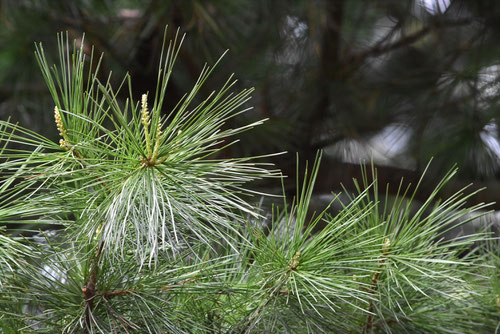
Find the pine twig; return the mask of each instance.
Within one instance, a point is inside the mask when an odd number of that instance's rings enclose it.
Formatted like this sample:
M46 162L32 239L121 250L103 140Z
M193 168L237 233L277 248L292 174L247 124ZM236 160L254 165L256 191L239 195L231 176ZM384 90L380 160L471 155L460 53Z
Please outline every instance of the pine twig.
M94 299L96 296L96 288L98 277L99 260L104 244L105 243L101 240L97 248L96 254L92 260L91 258L91 270L89 279L86 285L82 287L83 296L87 304L85 310L85 323L88 331L91 327L91 323L90 319L91 313L94 308Z
M382 247L382 258L378 260L380 269L375 272L372 277L371 280L372 283L368 290L368 291L373 297L377 290L378 285L382 267L384 266L388 253L390 246L390 240L387 236ZM369 313L367 317L365 325L362 333L370 333L373 328L373 322L374 318L373 314L374 310L374 303L371 299L368 311Z

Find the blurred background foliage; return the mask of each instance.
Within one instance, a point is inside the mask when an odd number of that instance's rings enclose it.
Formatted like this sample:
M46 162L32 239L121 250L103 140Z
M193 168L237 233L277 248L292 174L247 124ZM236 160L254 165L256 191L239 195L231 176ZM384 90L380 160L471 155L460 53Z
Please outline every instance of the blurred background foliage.
M500 85L500 2L495 0L224 0L0 0L0 118L12 120L55 139L57 131L53 121L53 106L34 57L34 41L43 42L45 51L53 61L57 61L56 32L65 31L79 42L84 32L86 52L104 53L101 75L104 81L108 72L113 71L112 80L117 87L127 70L131 74L135 97L154 89L164 26L169 25L169 38L174 37L176 28L188 34L178 59L168 91L166 110L173 107L196 80L205 62L214 63L226 49L230 50L201 94L200 99L219 86L234 71L241 87L256 86L256 91L251 103L254 109L233 121L244 123L255 119L270 118L266 124L240 136L241 142L226 152L227 156L288 151L287 155L277 157L274 162L288 175L295 175L295 152L299 153L302 161L312 160L316 150L323 149L325 153L320 173L319 192L330 192L360 173L359 164L373 159L379 170L379 182L399 183L400 176L413 182L433 156L428 189L435 187L431 177L441 177L454 163L460 167L460 179L450 186L450 193L471 182L488 187L475 201L495 201L500 191L500 106L498 102Z

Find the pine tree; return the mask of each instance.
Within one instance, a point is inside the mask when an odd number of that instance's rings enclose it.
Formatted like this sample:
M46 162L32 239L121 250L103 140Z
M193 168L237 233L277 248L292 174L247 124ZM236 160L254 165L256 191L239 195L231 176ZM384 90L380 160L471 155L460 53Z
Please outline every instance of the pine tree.
M309 211L312 194L321 159L320 153L297 186L297 199L274 206L269 214L254 204L261 194L251 189L250 182L264 178L279 178L281 174L258 157L222 159L218 154L234 142L234 136L262 123L258 122L234 129L225 128L226 121L246 111L251 89L232 93L234 81L231 77L221 89L198 101L197 94L215 67L205 67L193 87L171 112L162 109L166 90L183 37L178 36L162 50L155 92L145 92L138 102L132 94L133 78L126 76L118 89L99 79L100 58L86 55L82 44L71 49L67 35L58 35L60 63L51 67L40 44L35 53L54 103L54 121L60 135L58 143L11 122L0 121L1 152L0 221L6 226L23 223L23 234L0 234L0 329L5 333L461 333L498 331L500 304L498 274L498 249L494 241L478 248L474 245L489 238L486 233L445 240L445 232L473 218L486 204L466 207L469 196L462 191L441 202L439 192L457 171L448 172L423 205L414 211L412 200L419 188L398 188L398 196L381 200L375 170L365 171L356 193L346 192L350 201L332 200L344 206L338 214L332 214L327 208L317 214ZM49 224L55 228L41 232L37 227ZM124 104L117 96L129 94Z

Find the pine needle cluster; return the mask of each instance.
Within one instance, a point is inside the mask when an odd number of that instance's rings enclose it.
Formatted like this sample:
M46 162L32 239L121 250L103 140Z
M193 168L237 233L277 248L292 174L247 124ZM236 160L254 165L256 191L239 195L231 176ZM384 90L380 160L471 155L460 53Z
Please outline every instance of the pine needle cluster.
M469 196L462 191L441 202L438 191L456 172L451 170L417 211L412 200L418 188L400 188L399 196L382 198L374 169L360 183L348 202L335 198L344 208L334 215L327 206L321 213L311 213L310 206L320 161L320 154L297 186L297 199L274 206L268 217L249 198L261 196L248 188L249 182L265 178L279 178L280 173L256 157L219 159L217 153L227 147L238 134L262 123L258 122L234 129L225 128L228 120L246 111L252 89L233 93L233 79L195 105L195 98L215 67L205 66L194 86L170 112L163 109L165 93L183 37L178 36L162 50L155 93L144 92L139 102L133 99L130 86L134 78L126 77L118 88L98 79L100 60L84 54L83 45L70 47L67 35L59 35L59 65L49 65L41 45L36 46L36 56L54 102L55 125L61 137L54 141L10 122L0 121L1 160L0 221L4 229L22 224L21 232L0 235L0 330L4 333L473 333L492 333L499 330L500 294L498 245L486 233L446 239L444 234L487 205L466 206ZM127 90L129 97L124 102L117 97ZM42 231L38 227L49 225L54 229Z

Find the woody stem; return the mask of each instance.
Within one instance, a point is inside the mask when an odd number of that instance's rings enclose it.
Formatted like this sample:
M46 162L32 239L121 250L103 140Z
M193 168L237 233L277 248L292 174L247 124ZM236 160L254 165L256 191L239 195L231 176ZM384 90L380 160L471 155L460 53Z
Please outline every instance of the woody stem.
M94 299L96 295L96 287L98 275L99 261L101 253L103 248L104 243L102 239L97 247L95 256L90 260L91 267L90 271L90 275L88 281L86 285L82 287L82 291L86 302L85 315L85 323L87 331L89 331L91 327L91 314L94 308Z

